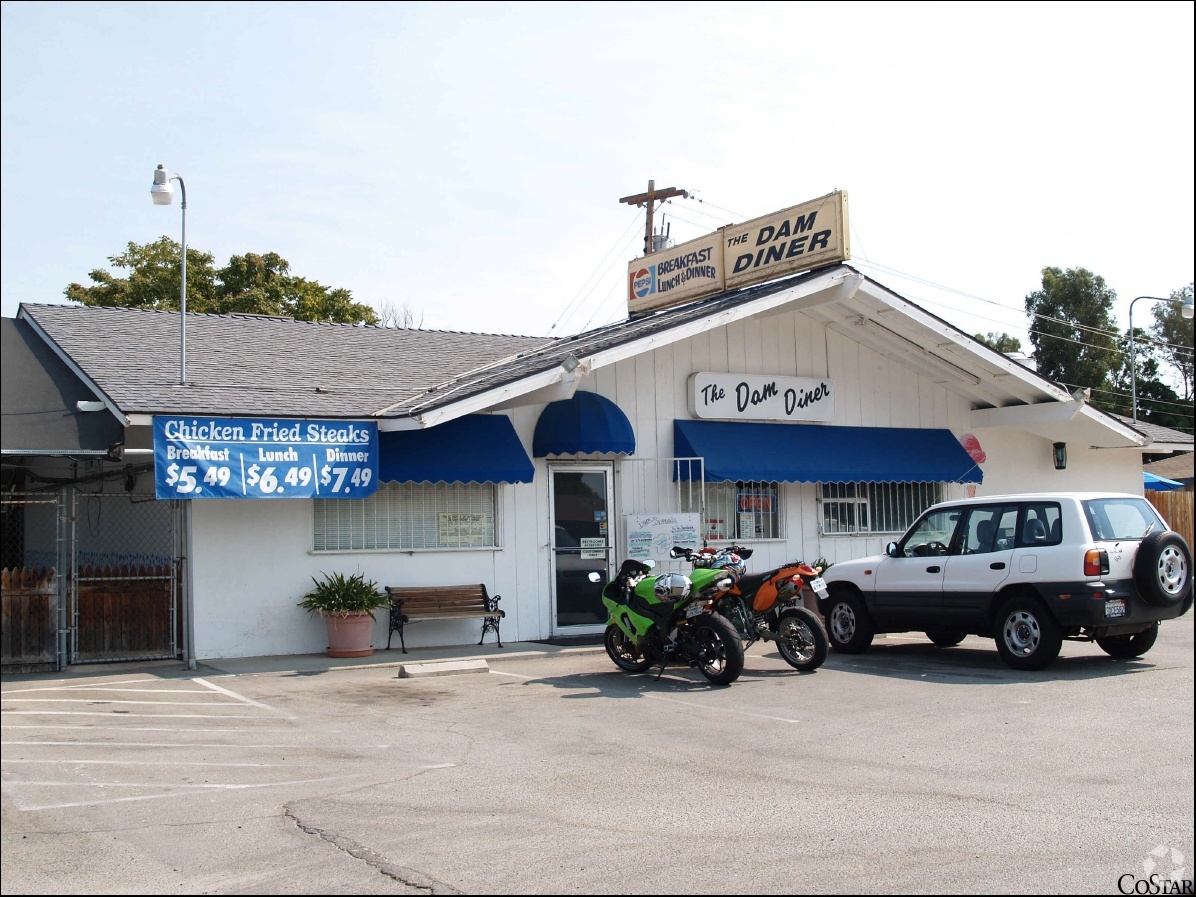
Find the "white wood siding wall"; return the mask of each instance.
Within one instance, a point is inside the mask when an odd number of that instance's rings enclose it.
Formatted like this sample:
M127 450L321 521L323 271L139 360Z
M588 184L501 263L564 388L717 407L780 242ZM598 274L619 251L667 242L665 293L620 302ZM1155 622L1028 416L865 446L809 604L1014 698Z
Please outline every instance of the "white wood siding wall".
M502 597L504 642L548 638L552 616L549 545L549 479L546 459L535 459L535 482L498 487L502 549L422 552L312 553L312 503L293 501L194 501L195 650L198 659L321 652L327 647L324 623L307 617L295 604L322 572L361 573L385 586L482 582ZM594 371L582 386L615 402L631 421L637 443L635 459L673 457L673 419L688 419L688 376L699 371L833 378L835 386L837 426L949 428L957 437L969 431L970 405L941 385L811 320L803 312L786 312L732 324ZM1049 442L1008 427L977 432L988 457L981 494L1077 486L1082 482L1141 493L1140 451L1097 452L1071 445L1068 471L1053 471ZM784 541L756 542L750 570L765 570L796 559L811 561L822 555L837 561L881 552L889 534L868 538L819 536L816 485L789 484L782 487ZM467 644L478 640L481 625L474 622L412 624L407 631L409 645ZM616 459L612 536L618 553L625 540L622 516L631 505L631 479ZM543 404L511 411L513 423L528 452ZM382 611L374 628L374 645L385 646L388 616ZM668 489L671 480L657 476L654 489ZM952 486L948 498L967 494L964 486Z

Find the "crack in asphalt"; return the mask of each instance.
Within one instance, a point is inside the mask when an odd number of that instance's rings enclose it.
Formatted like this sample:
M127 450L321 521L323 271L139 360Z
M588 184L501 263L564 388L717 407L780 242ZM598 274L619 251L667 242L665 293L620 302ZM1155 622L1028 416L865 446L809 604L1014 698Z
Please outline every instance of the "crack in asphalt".
M338 849L376 869L380 873L387 876L404 885L418 889L432 895L449 894L463 893L416 870L389 862L386 858L355 842L334 832L305 823L295 814L289 806L283 806L284 815L288 818L303 832L320 838Z

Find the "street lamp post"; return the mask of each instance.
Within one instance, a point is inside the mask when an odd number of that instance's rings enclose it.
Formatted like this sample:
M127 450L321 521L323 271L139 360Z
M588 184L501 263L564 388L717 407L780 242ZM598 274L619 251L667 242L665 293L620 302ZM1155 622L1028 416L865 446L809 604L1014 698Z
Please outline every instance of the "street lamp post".
M180 174L171 175L161 163L154 172L151 194L154 203L158 205L171 205L174 191L169 181L176 180L180 183L182 218L180 316L180 369L179 382L180 386L186 386L186 269L187 265L186 250L186 198L185 183Z
M1130 302L1129 313L1130 357L1132 419L1136 423L1138 419L1136 392L1136 360L1135 349L1136 341L1132 319L1133 305L1142 298L1154 301L1182 302L1181 315L1186 319L1192 319L1194 313L1192 295L1182 299L1171 297L1138 296Z

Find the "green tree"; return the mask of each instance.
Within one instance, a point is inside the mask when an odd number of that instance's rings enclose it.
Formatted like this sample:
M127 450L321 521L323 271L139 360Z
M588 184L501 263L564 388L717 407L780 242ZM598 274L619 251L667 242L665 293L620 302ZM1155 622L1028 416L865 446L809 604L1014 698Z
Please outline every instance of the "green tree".
M144 244L128 243L126 251L109 257L112 267L130 272L127 278L120 278L103 269L95 269L88 274L95 286L86 287L74 282L63 291L67 298L85 305L176 310L179 306L181 273L180 268L180 244L164 236L155 242ZM216 276L212 255L189 247L187 254L187 291L189 311L208 311L216 293Z
M1118 341L1120 361L1110 373L1111 390L1101 408L1128 417L1133 417L1133 400L1136 395L1138 420L1188 432L1192 430L1192 414L1189 403L1184 402L1164 378L1159 359L1142 329L1134 327L1137 340L1135 348L1134 375L1131 379L1129 331Z
M1155 344L1152 349L1162 362L1172 369L1179 378L1182 388L1182 401L1191 401L1193 395L1194 335L1196 320L1182 318L1182 303L1193 298L1193 284L1189 283L1186 287L1172 292L1170 298L1175 301L1155 303L1153 309L1153 322L1148 332Z
M1020 340L1006 333L989 332L987 335L975 334L974 339L1003 354L1018 353L1022 351Z
M1064 270L1054 267L1042 269L1042 289L1025 296L1025 308L1030 320L1030 336L1039 373L1069 389L1088 387L1092 389L1092 403L1105 410L1114 410L1118 400L1108 398L1112 384L1110 374L1122 361L1114 335L1119 331L1111 313L1117 294L1107 287L1102 277L1082 268Z
M379 317L371 307L354 301L348 289L327 287L315 281L293 275L288 262L276 253L234 255L224 267L215 269L212 255L187 247L187 307L189 312L227 314L234 313L276 315L300 320L376 324ZM120 278L101 268L89 273L93 286L72 283L63 291L67 298L86 305L131 307L173 310L179 309L180 279L180 244L165 236L151 244L128 243L126 252L108 258L115 268L128 271L128 277Z

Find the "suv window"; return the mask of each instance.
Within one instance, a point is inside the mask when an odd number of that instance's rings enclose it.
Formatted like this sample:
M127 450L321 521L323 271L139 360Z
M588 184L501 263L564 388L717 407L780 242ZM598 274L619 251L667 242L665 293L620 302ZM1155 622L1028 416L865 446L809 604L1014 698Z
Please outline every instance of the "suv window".
M988 553L1012 548L1018 510L1016 506L988 506L975 508L969 512L961 533L962 554Z
M1090 499L1082 502L1093 538L1098 541L1138 540L1150 533L1166 529L1165 525L1153 506L1146 499L1129 498Z
M956 526L963 513L958 507L930 512L910 532L899 546L901 554L906 557L917 556L939 556L948 554L949 549Z
M1023 514L1017 542L1018 547L1059 545L1062 541L1062 526L1060 504L1052 502L1030 502L1023 505Z

